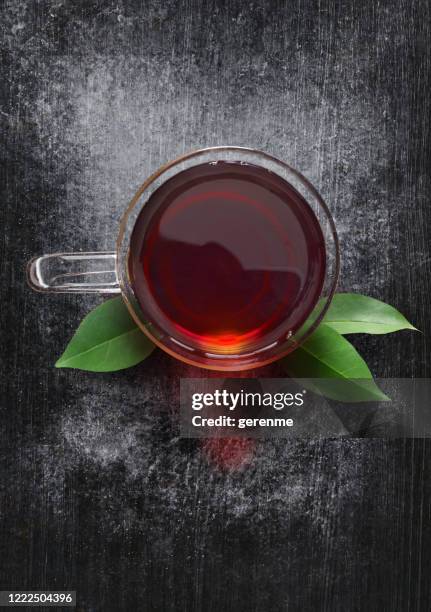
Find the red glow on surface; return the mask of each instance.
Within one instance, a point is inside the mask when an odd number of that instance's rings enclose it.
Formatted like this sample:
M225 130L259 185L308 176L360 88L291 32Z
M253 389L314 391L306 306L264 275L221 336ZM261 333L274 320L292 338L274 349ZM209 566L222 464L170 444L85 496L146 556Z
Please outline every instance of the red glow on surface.
M202 450L205 456L210 463L214 464L218 467L227 470L236 471L248 465L254 456L256 444L255 440L246 438L210 438L203 442Z

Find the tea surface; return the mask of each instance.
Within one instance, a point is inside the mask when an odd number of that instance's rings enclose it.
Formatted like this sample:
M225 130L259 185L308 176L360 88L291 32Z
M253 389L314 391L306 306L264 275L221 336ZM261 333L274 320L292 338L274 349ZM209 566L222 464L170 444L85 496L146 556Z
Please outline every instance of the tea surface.
M291 185L275 174L257 166L233 162L219 162L199 165L179 173L164 184L151 196L138 219L133 232L130 254L130 271L135 293L143 311L151 323L178 342L210 352L235 354L257 349L284 339L299 328L310 313L319 298L325 273L325 252L324 239L317 219L308 204Z

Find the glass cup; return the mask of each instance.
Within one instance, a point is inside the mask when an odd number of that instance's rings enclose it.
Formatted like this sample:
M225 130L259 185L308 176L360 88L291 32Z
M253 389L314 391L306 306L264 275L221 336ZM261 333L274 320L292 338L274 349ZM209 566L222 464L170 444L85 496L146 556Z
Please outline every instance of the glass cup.
M340 264L338 239L333 219L323 199L305 177L285 163L266 153L244 147L222 146L193 151L161 167L144 182L131 201L121 220L115 252L59 253L32 258L28 265L27 276L30 286L36 291L56 293L97 293L109 295L117 294L121 295L132 317L141 330L160 348L174 357L195 366L222 371L240 371L262 366L279 359L292 351L305 341L319 324L328 308L336 288ZM326 259L326 266L321 295L310 318L292 334L283 334L279 341L231 352L207 350L202 346L197 346L174 337L151 319L144 305L139 305L129 274L129 257L131 237L136 221L154 192L168 180L180 172L198 165L218 161L240 162L262 167L276 174L286 181L300 193L314 213L318 221L324 238Z

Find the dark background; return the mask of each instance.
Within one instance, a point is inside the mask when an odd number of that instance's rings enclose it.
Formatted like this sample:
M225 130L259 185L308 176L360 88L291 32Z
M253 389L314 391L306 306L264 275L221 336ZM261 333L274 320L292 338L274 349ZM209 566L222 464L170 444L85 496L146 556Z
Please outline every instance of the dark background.
M431 607L430 442L421 440L269 440L231 450L178 438L174 425L179 377L200 374L158 352L146 362L123 373L99 375L52 367L84 314L102 300L88 296L48 296L32 293L25 284L25 261L46 251L112 249L121 214L139 184L162 163L196 147L225 144L246 145L267 150L302 171L322 193L336 220L342 247L342 289L365 293L394 304L425 333L355 338L355 342L376 376L429 376L430 182L430 4L426 1L210 1L14 1L1 4L1 46L3 61L1 96L1 322L2 366L0 394L0 587L4 589L77 589L80 610L91 611L366 611L428 611ZM276 364L258 375L279 375Z

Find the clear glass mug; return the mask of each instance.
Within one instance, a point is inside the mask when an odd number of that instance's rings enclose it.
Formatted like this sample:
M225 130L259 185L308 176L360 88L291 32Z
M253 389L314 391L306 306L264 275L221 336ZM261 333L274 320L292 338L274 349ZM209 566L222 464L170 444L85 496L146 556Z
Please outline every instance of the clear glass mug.
M338 239L333 219L323 199L305 177L285 163L263 152L243 147L221 146L193 151L161 167L144 182L131 201L121 220L115 252L57 253L33 258L28 264L27 277L30 285L35 291L57 293L98 293L107 295L120 294L135 322L151 341L173 357L198 367L222 371L238 371L263 366L288 354L305 341L321 321L330 304L338 281L340 262ZM188 345L167 333L151 320L143 307L138 302L129 275L129 252L131 236L136 221L152 194L169 179L178 173L199 164L219 161L231 161L257 165L277 174L295 188L310 206L319 222L324 237L326 256L326 268L321 297L313 312L312 321L308 320L292 335L284 335L277 343L266 346L258 346L233 354L207 352L204 347Z

